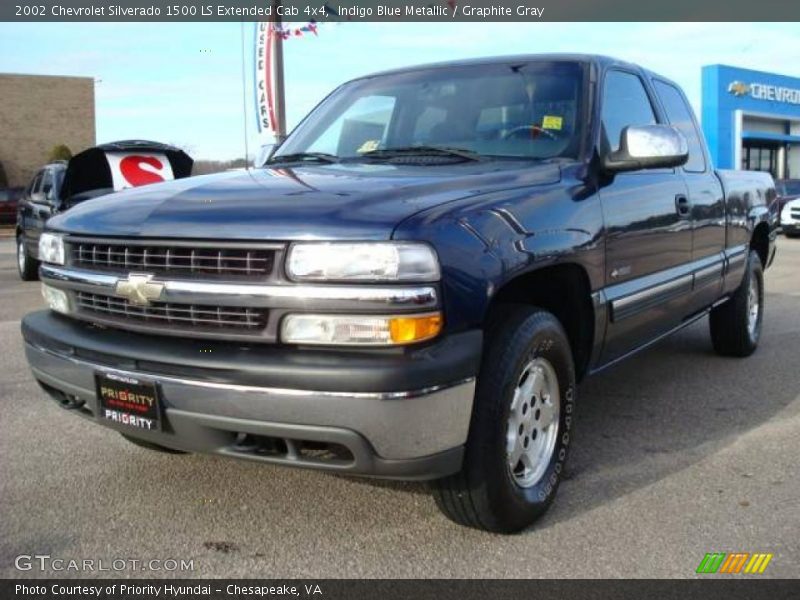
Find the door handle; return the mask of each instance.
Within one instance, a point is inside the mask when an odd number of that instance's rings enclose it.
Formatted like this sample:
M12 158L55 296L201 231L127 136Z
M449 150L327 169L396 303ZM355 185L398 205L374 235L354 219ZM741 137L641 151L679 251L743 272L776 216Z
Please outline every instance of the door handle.
M675 203L677 212L680 217L688 217L691 212L691 206L689 200L687 196L682 194L678 194L675 198Z

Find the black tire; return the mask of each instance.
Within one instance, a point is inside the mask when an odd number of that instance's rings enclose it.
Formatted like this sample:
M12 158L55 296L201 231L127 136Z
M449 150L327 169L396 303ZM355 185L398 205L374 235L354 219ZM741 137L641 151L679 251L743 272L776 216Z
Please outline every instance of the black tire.
M800 238L800 233L788 233L784 232L784 236L787 238Z
M747 357L756 350L760 338L764 311L764 289L763 266L757 252L750 250L745 273L740 285L728 301L712 309L709 320L712 343L716 352L724 356ZM751 303L750 298L751 283L755 285L755 292L758 302L755 320L751 325L750 314Z
M169 454L175 454L180 455L189 453L185 451L170 448L135 438L121 433L120 435L129 442L137 446L153 451Z
M20 278L25 281L33 281L38 280L39 261L30 256L25 249L22 236L17 236L16 240L17 250L17 265Z
M568 339L559 321L551 314L535 307L516 305L500 306L496 314L503 315L487 332L486 347L478 379L474 407L462 470L454 475L434 482L436 503L450 519L462 525L499 533L513 533L529 526L545 512L553 500L563 472L571 436L575 395L575 371ZM551 366L558 384L558 418L551 421L556 424L554 448L543 474L523 488L518 481L519 476L512 472L507 446L512 430L509 425L514 391L526 381L522 378L530 364L543 361ZM532 418L540 418L535 393L529 401ZM525 445L536 438L532 432L530 438L525 437Z

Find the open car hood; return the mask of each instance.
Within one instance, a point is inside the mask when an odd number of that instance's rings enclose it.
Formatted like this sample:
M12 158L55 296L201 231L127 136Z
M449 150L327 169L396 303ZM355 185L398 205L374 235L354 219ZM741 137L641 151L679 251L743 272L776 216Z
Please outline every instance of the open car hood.
M191 174L193 159L182 150L174 146L146 140L125 140L95 146L77 154L69 160L63 185L60 192L62 200L68 201L78 196L89 197L113 192L121 189L187 177Z

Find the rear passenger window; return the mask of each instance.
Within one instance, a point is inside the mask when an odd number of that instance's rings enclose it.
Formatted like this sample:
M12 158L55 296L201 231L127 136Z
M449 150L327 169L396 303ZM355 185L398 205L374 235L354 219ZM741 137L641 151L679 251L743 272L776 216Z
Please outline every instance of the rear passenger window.
M612 151L618 150L621 132L627 126L633 125L638 126L656 124L656 119L654 111L640 78L633 74L620 71L609 71L605 78L603 94L602 122L609 145Z
M670 124L680 130L688 140L689 154L688 162L684 165L684 170L690 172L704 172L706 167L702 142L694 122L689 108L679 90L672 85L659 81L654 81L656 91L662 102Z

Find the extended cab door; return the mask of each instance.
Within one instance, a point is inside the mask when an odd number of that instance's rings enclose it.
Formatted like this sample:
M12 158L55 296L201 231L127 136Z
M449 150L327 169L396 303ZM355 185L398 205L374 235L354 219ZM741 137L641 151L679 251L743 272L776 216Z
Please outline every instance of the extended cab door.
M689 146L689 160L680 170L686 183L692 218L692 258L694 277L691 305L695 311L699 311L714 303L722 293L724 248L726 240L726 209L723 189L711 166L700 130L693 113L684 95L678 86L656 78L652 83L669 122L685 135Z
M600 190L606 229L606 297L609 305L606 339L601 359L605 363L620 357L677 326L688 312L687 304L692 288L691 260L692 246L691 213L688 202L688 191L681 175L675 169L653 169L617 174ZM602 146L606 145L606 152L618 149L621 131L627 126L664 123L645 81L636 72L613 69L606 73L601 89Z

